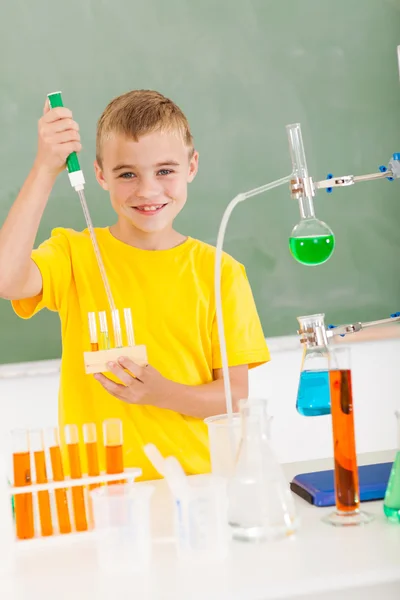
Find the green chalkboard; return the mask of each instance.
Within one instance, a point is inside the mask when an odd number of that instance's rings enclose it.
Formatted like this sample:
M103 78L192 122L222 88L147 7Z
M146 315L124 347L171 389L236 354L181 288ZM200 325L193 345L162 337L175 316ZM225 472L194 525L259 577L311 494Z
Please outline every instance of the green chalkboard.
M289 174L290 166L285 127L286 123L301 122L310 174L319 181L329 172L339 175L373 173L400 148L400 89L395 48L400 42L400 0L245 0L202 0L194 3L186 0L82 0L29 2L24 0L3 3L0 28L1 75L0 80L0 220L4 218L32 164L36 148L36 129L46 93L62 89L64 101L80 124L83 143L81 161L87 181L86 192L94 223L103 226L115 220L106 195L98 186L93 175L96 119L111 98L132 88L154 88L173 98L188 115L200 155L200 172L190 189L188 205L178 220L180 231L214 244L223 210L234 195ZM327 222L335 233L337 246L331 261L314 269L296 264L288 252L288 234L299 219L298 208L285 187L250 200L236 209L228 228L225 249L246 265L267 338L296 332L296 315L324 311L329 322L382 318L400 308L400 183L383 180L337 190L331 195L319 191L315 201L317 217ZM7 301L0 301L0 363L58 357L61 353L58 315L42 314L27 322L16 319ZM37 244L48 236L55 225L83 229L85 225L78 198L63 174L57 183L41 224Z

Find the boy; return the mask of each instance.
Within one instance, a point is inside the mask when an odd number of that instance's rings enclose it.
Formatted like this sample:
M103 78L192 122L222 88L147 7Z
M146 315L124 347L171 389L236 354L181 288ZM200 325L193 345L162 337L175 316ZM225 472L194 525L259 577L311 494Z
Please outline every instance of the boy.
M186 117L174 103L157 92L141 90L127 93L113 100L106 108L98 123L95 168L97 181L109 195L118 220L109 227L95 229L117 308L132 308L136 344L146 344L149 366L141 368L123 357L109 366L109 374L90 376L84 373L83 352L89 349L88 312L107 309L107 301L88 231L78 232L61 228L54 229L50 238L33 251L33 246L41 218L56 178L64 169L67 155L81 149L79 128L68 108L49 109L47 102L39 123L38 148L34 165L0 232L0 296L12 300L14 310L21 318L29 318L43 308L59 312L61 322L63 347L59 399L59 425L96 422L99 438L103 420L114 416L123 421L125 467L142 467L144 480L157 476L142 451L145 443L154 442L163 455L175 455L189 474L206 472L210 469L207 431L203 418L225 412L225 400L215 312L214 283L213 285L215 248L173 230L174 219L184 206L187 198L187 184L194 180L198 167L198 158ZM269 360L269 354L244 268L228 255L224 255L222 273L223 305L232 390L234 403L248 394L248 369Z

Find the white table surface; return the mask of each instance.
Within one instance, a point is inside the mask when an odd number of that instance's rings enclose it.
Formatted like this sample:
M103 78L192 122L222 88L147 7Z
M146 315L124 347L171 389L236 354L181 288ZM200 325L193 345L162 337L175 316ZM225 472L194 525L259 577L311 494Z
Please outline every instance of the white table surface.
M251 544L232 542L229 557L223 562L205 566L188 566L178 562L172 538L172 502L164 481L157 481L152 501L152 510L154 541L152 562L148 572L117 577L108 576L98 570L94 543L89 534L83 534L72 543L65 536L61 542L50 541L41 547L17 545L14 571L0 577L0 600L94 600L100 599L123 600L133 598L143 600L167 599L182 600L261 600L299 598L310 600L400 599L400 526L388 522L383 516L382 502L364 503L363 508L377 516L373 522L363 527L335 528L321 522L321 517L333 508L315 508L296 496L297 505L302 525L295 539L263 544ZM285 470L289 480L297 473L332 468L332 460L285 464ZM393 452L360 455L359 465L393 460Z

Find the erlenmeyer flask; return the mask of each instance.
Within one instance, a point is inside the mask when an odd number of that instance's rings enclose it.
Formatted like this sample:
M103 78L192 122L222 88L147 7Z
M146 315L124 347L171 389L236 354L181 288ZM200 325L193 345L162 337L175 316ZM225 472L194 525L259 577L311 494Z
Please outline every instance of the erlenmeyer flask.
M396 410L395 414L397 421L397 452L393 463L384 500L384 513L389 520L400 524L400 412Z
M242 422L242 435L238 451L234 473L228 484L228 495L229 505L228 520L234 539L245 541L260 541L284 538L294 533L298 527L298 522L293 497L281 466L275 457L268 440L268 429L270 420L267 414L267 400L248 400L241 402L240 410Z
M324 314L317 314L304 317L298 317L300 327L298 332L302 335L301 340L303 347L303 353L296 405L297 411L304 416L318 416L330 414L331 410L330 403L329 366L329 351L324 320Z

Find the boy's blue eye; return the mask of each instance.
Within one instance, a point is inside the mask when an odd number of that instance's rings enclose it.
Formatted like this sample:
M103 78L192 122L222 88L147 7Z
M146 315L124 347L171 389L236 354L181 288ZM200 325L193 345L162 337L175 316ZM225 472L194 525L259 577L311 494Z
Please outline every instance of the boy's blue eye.
M171 171L173 170L167 169L162 169L157 173L163 175L167 175L173 172Z
M126 179L130 179L136 176L135 175L135 174L131 172L127 172L122 174L121 173L120 177Z

